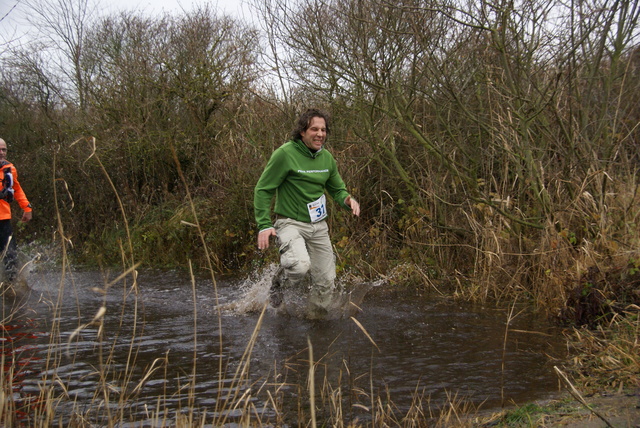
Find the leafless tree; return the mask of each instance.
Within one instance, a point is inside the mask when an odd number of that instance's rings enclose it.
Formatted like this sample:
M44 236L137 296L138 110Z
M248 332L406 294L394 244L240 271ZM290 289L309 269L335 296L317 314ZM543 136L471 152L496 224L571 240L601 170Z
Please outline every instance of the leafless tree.
M87 87L87 76L81 65L86 32L96 16L96 4L91 0L27 0L25 3L27 18L32 27L38 31L29 42L29 52L42 53L46 58L47 67L43 72L61 77L59 81L63 86L59 90L68 106L76 102L80 109L84 109Z

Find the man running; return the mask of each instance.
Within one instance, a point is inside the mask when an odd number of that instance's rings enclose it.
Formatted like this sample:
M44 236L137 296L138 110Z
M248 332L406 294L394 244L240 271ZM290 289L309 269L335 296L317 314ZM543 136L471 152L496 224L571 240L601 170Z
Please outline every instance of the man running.
M312 287L310 299L312 317L326 316L334 288L335 273L335 261L326 221L328 215L325 191L341 206L351 210L354 215L360 216L360 204L349 194L337 168L337 164L331 153L324 148L330 130L328 114L318 109L309 109L300 116L289 140L273 152L254 190L254 212L259 231L257 242L260 250L266 250L270 244L270 238L274 235L280 254L280 270L274 281L271 292L271 304L276 307L282 302L281 287L294 287L302 282L306 274L310 272ZM274 195L276 199L274 209L276 220L272 224L271 215L271 203Z
M11 222L12 215L10 203L15 200L19 205L23 211L21 221L26 222L30 221L32 217L32 208L18 180L18 173L14 165L6 159L8 147L4 139L0 138L0 178L2 181L2 187L0 191L0 254L2 255L5 272L5 282L12 283L15 279L18 273L17 262L17 248L12 229Z

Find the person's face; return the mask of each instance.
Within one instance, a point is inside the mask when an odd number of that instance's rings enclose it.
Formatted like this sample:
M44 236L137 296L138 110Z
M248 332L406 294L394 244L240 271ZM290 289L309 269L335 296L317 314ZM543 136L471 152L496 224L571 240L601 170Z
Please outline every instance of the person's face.
M309 126L307 130L301 133L302 140L308 148L314 151L320 150L325 142L327 134L326 131L326 123L324 118L318 117L313 117L310 122Z
M2 161L6 160L7 150L7 146L6 142L2 139L0 139L0 161Z

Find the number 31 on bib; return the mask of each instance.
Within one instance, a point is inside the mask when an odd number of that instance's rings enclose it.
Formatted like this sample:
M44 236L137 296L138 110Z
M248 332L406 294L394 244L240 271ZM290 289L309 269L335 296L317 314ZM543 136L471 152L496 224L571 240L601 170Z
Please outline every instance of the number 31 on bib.
M314 223L322 220L327 217L326 202L326 196L323 194L320 198L315 201L308 203L307 205L309 212L311 222Z

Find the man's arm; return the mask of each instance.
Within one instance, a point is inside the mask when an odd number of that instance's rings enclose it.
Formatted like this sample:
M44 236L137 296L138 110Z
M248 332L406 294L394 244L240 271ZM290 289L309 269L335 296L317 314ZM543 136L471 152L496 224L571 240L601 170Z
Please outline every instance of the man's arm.
M278 170L273 167L273 155L272 158L267 165L256 185L254 189L254 213L257 226L260 231L273 227L271 220L271 202L281 181L281 180L274 172Z
M14 165L12 167L12 172L14 179L13 190L14 188L14 198L24 212L20 221L26 223L32 219L32 210L31 205L28 200L24 191L22 188L18 179L18 172Z
M269 248L269 240L271 236L277 236L271 220L271 203L277 189L284 180L287 174L287 169L285 163L285 156L283 150L276 150L272 155L254 189L254 212L257 225L260 231L258 234L258 249L263 250Z

